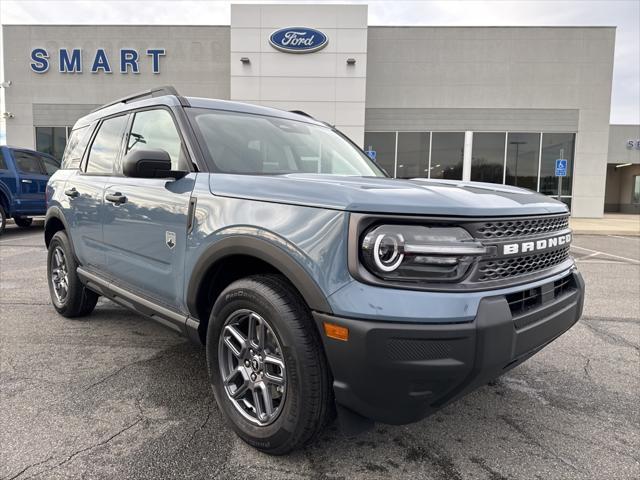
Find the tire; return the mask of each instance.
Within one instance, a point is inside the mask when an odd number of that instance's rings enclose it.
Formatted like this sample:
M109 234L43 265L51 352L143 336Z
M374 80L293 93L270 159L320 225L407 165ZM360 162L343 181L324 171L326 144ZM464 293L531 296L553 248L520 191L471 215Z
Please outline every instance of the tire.
M4 208L2 204L0 204L0 236L2 235L6 227L7 219L6 214Z
M206 345L208 371L217 402L235 431L245 442L259 450L272 455L282 455L311 442L322 430L331 416L333 402L329 370L318 332L308 307L289 283L281 275L256 275L239 280L228 286L216 300L210 317ZM232 326L243 335L248 350L254 344L247 338L260 338L248 334L248 327L243 330L243 316L248 317L247 323L253 319L256 325L264 324L263 349L258 348L247 354L249 361L241 361L232 353L225 340L241 345L227 327ZM257 408L246 408L241 401L234 402L230 395L243 390L245 382L250 386L243 399L256 400L251 388L257 391L271 390L273 418L263 415L261 425ZM232 381L226 385L223 380L226 371L230 371L235 361L241 373L234 373ZM258 402L263 413L268 411L264 394ZM258 372L257 384L249 381L253 372ZM282 365L277 365L275 358L282 359ZM274 386L282 381L281 390Z
M88 289L81 283L76 271L78 266L73 253L68 237L64 231L59 231L53 236L49 245L47 260L47 279L52 303L57 312L63 316L70 318L88 315L93 311L100 295ZM57 278L63 275L66 279L66 289L61 289L57 291L54 285L53 275L55 269L58 269ZM64 268L60 274L60 257Z
M17 226L24 228L27 228L31 226L33 221L33 218L27 217L14 217L14 220Z

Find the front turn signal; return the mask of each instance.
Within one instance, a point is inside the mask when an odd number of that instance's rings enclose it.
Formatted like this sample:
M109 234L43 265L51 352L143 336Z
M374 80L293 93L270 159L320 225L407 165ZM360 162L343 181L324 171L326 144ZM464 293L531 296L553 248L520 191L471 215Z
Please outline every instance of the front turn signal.
M342 341L348 341L349 336L349 332L348 328L338 325L332 323L324 322L323 325L325 334L327 337Z

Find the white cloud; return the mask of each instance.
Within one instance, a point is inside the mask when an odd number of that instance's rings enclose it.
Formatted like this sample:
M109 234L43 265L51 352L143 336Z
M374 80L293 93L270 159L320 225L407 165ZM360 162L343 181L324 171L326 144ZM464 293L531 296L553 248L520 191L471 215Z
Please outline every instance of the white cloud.
M369 7L369 24L374 25L525 26L529 25L546 26L604 25L617 27L611 119L612 123L640 123L640 9L640 0L494 0L428 1L356 0L350 3L367 3ZM230 0L141 1L111 0L48 0L1 0L0 5L1 23L51 24L228 24L230 16ZM323 3L318 0L301 1L296 2L254 1L240 1L232 3ZM346 3L339 0L324 3Z

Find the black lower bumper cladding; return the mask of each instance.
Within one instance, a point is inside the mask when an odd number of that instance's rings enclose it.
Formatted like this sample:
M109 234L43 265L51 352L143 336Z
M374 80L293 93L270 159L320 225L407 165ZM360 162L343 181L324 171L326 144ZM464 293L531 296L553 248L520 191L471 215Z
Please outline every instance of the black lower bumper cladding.
M473 322L442 324L409 324L340 318L318 313L313 314L321 330L324 321L344 326L349 329L349 340L345 342L323 337L324 346L334 377L334 391L337 404L368 419L390 424L405 424L419 420L492 380L530 357L574 325L581 316L584 299L584 282L578 271L572 271L560 282L551 282L537 289L525 291L525 301L513 300L514 296L490 296L482 299L476 317Z

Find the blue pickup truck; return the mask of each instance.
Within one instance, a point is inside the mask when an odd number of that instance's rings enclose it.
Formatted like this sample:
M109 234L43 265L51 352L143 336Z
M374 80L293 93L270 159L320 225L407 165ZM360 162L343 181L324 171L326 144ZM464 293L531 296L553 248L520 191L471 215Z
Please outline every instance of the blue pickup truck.
M27 228L31 225L33 216L44 215L46 211L46 200L45 195L47 182L52 174L60 168L60 162L50 155L26 149L6 146L0 146L0 236L4 231L8 218L13 218L18 226Z

